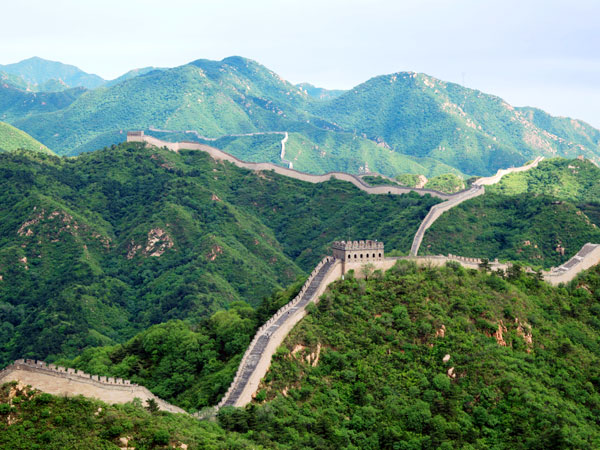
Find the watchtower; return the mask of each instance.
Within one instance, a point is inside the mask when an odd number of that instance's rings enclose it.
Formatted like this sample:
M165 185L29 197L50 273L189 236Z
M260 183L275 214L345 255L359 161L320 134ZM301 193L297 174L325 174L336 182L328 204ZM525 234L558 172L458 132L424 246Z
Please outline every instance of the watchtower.
M364 264L376 261L382 261L384 258L384 243L374 240L362 240L358 241L335 241L332 245L333 257L342 261L342 273L345 273L349 264Z
M144 131L131 131L127 132L127 142L143 142L144 140Z

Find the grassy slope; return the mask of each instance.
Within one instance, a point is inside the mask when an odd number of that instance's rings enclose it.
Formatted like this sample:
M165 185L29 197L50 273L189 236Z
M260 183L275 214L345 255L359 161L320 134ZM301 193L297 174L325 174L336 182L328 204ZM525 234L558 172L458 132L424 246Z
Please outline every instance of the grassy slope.
M72 160L25 153L0 155L3 200L0 210L0 321L0 357L3 362L21 356L44 357L60 354L74 355L86 347L121 342L150 325L173 319L186 319L195 324L238 299L255 305L278 288L292 283L326 253L331 240L374 237L386 241L388 248L406 252L420 221L436 199L413 196L369 196L347 183L336 181L316 185L293 180L270 173L256 174L228 164L216 163L202 152L175 153L127 145L114 149L95 152Z
M550 195L559 199L577 202L591 202L600 200L600 168L589 161L574 160L561 158L555 158L542 161L535 170L506 175L497 185L486 187L486 191L507 195L512 195L525 193Z
M450 173L436 176L428 180L424 187L426 188L448 193L455 193L464 189L465 189L465 183L463 179L454 174Z
M52 154L53 152L36 140L24 132L6 123L0 122L0 151L9 151L21 149L36 151Z

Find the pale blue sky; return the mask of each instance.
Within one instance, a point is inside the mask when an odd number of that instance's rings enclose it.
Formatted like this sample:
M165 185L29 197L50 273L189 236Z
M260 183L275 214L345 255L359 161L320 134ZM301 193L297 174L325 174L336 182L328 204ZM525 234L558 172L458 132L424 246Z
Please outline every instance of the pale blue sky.
M0 29L0 64L11 63L34 55L71 64L106 78L113 78L133 68L147 66L176 66L199 58L218 59L232 55L241 55L258 61L294 83L305 81L327 88L349 88L376 75L400 71L417 71L501 96L511 104L537 106L554 114L580 118L600 128L600 1L596 0L423 0L419 1L361 0L220 0L205 1L107 0L100 2L88 0L18 0L2 5L3 25Z

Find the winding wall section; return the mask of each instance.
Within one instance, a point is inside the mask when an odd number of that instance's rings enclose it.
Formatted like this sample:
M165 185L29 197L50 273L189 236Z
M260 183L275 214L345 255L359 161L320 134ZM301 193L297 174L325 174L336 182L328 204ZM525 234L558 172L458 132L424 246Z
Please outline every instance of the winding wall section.
M119 378L91 375L79 370L57 366L40 361L19 359L0 372L0 385L10 381L19 381L42 391L56 395L81 395L96 398L110 404L131 402L138 397L143 403L151 399L155 400L161 410L176 413L185 413L184 410L157 397L144 387Z
M346 181L351 183L358 188L370 194L393 194L397 195L406 194L410 192L415 192L421 195L430 195L444 200L452 198L460 194L447 194L434 190L395 186L371 186L365 182L359 177L348 173L340 172L331 172L321 175L315 175L302 172L290 168L284 167L271 163L259 163L243 161L228 153L214 147L194 142L166 142L153 137L141 134L139 135L128 134L127 139L128 142L144 142L150 145L160 148L166 148L172 151L178 152L180 150L197 150L207 152L214 160L226 161L230 162L239 167L256 171L267 171L271 170L279 174L303 181L313 183L320 183L335 179Z
M520 167L505 169L499 169L497 173L493 176L480 178L475 181L470 189L458 193L453 196L444 202L432 206L430 210L422 222L414 237L410 252L410 256L417 256L421 244L426 230L445 212L465 201L484 194L485 192L484 186L494 184L500 181L503 176L513 173L525 171L537 166L544 157L540 156L530 163Z

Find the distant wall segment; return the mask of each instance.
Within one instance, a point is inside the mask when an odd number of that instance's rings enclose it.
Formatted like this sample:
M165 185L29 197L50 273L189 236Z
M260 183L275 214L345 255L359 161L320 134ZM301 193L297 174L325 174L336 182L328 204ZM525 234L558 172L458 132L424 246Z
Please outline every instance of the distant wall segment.
M175 152L185 149L190 150L197 150L207 152L214 160L226 161L230 162L239 167L256 171L267 171L271 170L279 174L307 182L314 183L319 183L328 181L334 179L350 182L358 188L370 194L393 194L400 195L415 192L421 195L429 195L446 200L458 194L447 194L434 190L395 186L371 186L365 182L359 177L348 173L340 172L331 172L321 175L315 175L302 172L289 168L280 166L270 163L258 163L243 161L228 153L214 147L194 142L168 142L149 136L142 134L129 134L135 132L129 132L127 136L127 142L144 142L148 144L159 148L163 147Z

